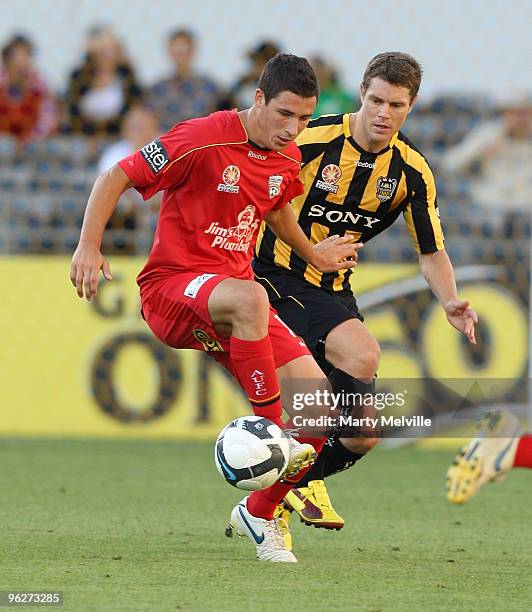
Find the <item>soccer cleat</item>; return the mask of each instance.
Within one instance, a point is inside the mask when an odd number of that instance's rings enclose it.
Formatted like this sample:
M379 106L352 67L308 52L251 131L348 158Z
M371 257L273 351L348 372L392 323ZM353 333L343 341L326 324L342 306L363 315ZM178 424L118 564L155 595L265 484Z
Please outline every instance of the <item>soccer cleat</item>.
M282 502L276 507L274 514L274 519L277 519L279 529L283 538L286 550L292 551L293 548L292 537L290 526L290 510L288 510Z
M295 488L288 492L284 499L284 505L291 511L295 511L300 517L301 521L307 525L311 525L317 528L334 529L339 530L343 528L345 523L344 519L336 513L332 505L323 480L314 480L309 482L307 487Z
M288 481L295 476L302 470L312 465L315 461L318 454L312 445L307 443L300 443L291 436L287 434L287 438L289 446L289 460L283 477L283 481Z
M256 546L256 555L257 559L265 561L294 563L298 561L291 551L287 549L279 526L279 519L268 520L251 515L247 509L246 497L233 509L229 524L225 531L225 536L232 537L233 533L241 537L247 537L254 541Z
M486 415L480 422L477 436L471 439L467 446L459 450L447 472L446 490L448 502L459 504L465 503L475 494L482 485L489 481L502 481L513 464L519 439L522 434L522 429L514 416L500 410L494 410Z

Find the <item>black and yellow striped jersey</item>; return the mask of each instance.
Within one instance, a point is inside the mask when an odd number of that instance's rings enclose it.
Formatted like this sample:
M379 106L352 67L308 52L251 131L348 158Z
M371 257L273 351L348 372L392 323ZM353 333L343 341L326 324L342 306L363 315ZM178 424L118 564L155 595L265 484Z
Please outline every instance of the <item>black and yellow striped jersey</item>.
M365 243L389 227L402 212L417 253L429 253L444 249L444 241L437 207L434 177L426 160L401 132L395 134L386 148L378 153L369 153L361 149L350 135L349 114L324 116L312 121L296 141L302 153L302 168L300 176L305 188L304 193L292 201L291 205L304 232L314 245L330 235L351 235L358 241ZM263 224L256 246L257 264L262 267L275 265L291 270L298 276L315 285L330 291L350 290L351 269L332 273L322 273L296 255L290 247L277 238L269 228Z

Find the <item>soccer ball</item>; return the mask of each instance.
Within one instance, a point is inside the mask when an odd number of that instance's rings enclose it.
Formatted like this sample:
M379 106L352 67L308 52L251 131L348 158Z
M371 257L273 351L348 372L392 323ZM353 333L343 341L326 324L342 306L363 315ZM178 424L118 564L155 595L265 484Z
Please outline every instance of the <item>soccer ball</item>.
M215 461L218 470L225 480L234 487L248 491L254 491L269 487L282 477L287 466L289 455L289 448L287 436L277 425L265 418L257 416L247 416L233 420L220 432L215 445Z

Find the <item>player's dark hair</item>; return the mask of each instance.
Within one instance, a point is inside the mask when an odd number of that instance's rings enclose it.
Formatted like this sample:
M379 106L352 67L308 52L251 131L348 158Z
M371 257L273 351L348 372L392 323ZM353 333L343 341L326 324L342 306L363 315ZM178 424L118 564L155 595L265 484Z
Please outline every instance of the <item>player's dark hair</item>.
M26 36L22 34L16 34L8 41L2 49L1 52L2 61L4 64L10 59L17 47L24 47L28 52L31 56L33 54L34 48L32 43L30 39Z
M399 52L386 52L377 55L368 63L362 81L362 87L366 92L372 79L377 77L382 79L392 85L404 87L409 89L411 102L419 91L423 71L417 60L407 53Z
M289 91L301 97L306 98L319 97L319 86L314 69L306 58L301 57L291 54L279 53L265 64L263 71L259 79L257 86L264 92L266 105L272 99L284 91Z
M171 32L168 37L168 42L169 44L173 43L176 39L180 38L184 38L188 40L192 44L194 44L196 39L195 35L190 29L184 28L180 28Z

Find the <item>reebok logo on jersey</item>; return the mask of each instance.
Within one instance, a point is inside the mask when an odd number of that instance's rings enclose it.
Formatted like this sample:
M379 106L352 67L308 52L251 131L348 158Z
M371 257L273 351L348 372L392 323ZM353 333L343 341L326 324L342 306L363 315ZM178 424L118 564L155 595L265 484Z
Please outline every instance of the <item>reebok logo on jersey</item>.
M150 167L154 174L158 174L168 163L170 160L167 152L159 140L155 140L143 147L140 152Z
M267 160L267 155L262 155L250 150L248 153L248 157L251 158L263 161Z
M375 169L376 167L376 163L364 162L360 162L362 161L358 160L355 162L355 166L364 168Z

